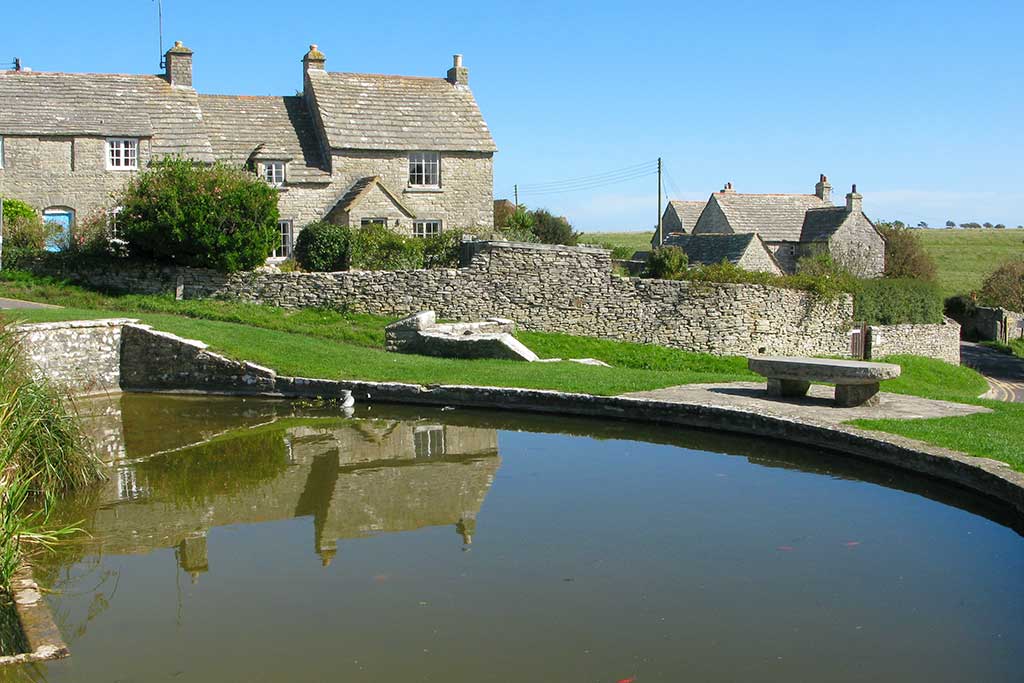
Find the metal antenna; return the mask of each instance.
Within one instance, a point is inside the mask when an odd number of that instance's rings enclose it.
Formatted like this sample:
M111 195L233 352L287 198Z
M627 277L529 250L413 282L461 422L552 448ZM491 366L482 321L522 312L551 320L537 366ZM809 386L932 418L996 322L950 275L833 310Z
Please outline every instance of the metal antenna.
M159 60L159 65L162 70L166 67L163 46L162 12L162 0L156 0L158 7L158 21L159 43L159 49L160 53Z

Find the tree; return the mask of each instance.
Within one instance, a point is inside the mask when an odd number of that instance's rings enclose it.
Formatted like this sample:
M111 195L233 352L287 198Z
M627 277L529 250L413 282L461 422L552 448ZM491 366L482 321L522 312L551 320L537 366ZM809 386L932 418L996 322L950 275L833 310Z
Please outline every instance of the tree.
M948 228L952 228L951 229L956 227L956 223L955 222L951 220L947 220L944 225Z
M545 209L537 209L532 212L533 224L532 231L541 243L550 244L577 245L579 234L574 232L571 225L565 217L555 216Z
M979 297L980 302L987 305L1003 307L1015 311L1024 311L1024 260L1017 260L1008 262L999 267L986 278L982 286Z
M889 278L910 278L933 282L936 275L936 266L934 261L924 249L919 235L902 225L880 223L876 225L886 241L885 250L885 264L884 277Z
M251 269L262 264L279 242L277 191L252 173L224 164L205 166L180 158L167 158L158 162L129 181L117 196L117 204L123 208L118 215L118 228L132 256L164 263L211 268L227 272Z
M994 227L994 229L1004 229L1006 228L1005 224L999 223L998 223L992 227Z
M494 201L493 218L493 223L494 227L499 229L507 226L516 208L512 203L507 200Z
M502 234L511 241L528 242L536 242L537 239L533 232L534 220L532 213L528 212L523 205L518 205L508 220L507 225L501 228Z
M682 249L676 246L656 247L652 252L645 267L644 277L657 279L678 280L685 274L688 266L688 257Z
M928 223L924 221L920 221L917 225L918 228L927 228L929 227Z
M962 223L960 228L971 229L979 229L983 226L975 222L970 222L968 223Z
M989 222L986 222L982 224L982 225L984 228L989 229L993 228L993 224Z

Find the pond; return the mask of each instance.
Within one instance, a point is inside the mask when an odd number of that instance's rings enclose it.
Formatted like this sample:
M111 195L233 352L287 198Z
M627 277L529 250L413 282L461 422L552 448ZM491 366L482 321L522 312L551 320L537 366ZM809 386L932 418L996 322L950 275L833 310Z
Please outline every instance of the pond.
M64 661L0 672L0 680L97 681L596 681L1020 681L1020 653L1024 651L1024 540L1005 511L953 486L774 441L639 424L479 411L361 405L349 416L334 408L271 400L125 395L88 403L90 430L111 467L111 479L99 489L65 500L58 516L81 524L90 534L37 561L37 580L53 590L47 601L73 655Z

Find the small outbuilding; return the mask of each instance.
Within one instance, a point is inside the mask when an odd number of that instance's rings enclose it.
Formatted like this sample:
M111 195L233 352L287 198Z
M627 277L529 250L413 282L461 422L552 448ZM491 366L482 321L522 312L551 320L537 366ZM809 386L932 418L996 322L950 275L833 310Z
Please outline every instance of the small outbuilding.
M699 235L673 234L666 239L664 246L678 246L686 253L690 265L703 266L727 262L749 271L766 272L778 275L783 274L783 270L757 233L738 233L736 234L703 234Z

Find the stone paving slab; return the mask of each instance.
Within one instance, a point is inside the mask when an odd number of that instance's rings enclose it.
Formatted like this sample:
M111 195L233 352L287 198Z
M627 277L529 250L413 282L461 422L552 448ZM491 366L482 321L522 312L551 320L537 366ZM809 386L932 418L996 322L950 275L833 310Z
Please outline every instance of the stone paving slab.
M780 398L768 396L763 382L735 382L727 383L682 385L649 391L629 393L623 396L681 403L693 403L754 411L775 417L803 420L809 419L817 423L836 424L858 419L913 419L959 416L992 411L985 407L884 392L878 394L880 401L875 406L836 407L833 400L834 389L830 386L812 385L807 396L796 398Z

